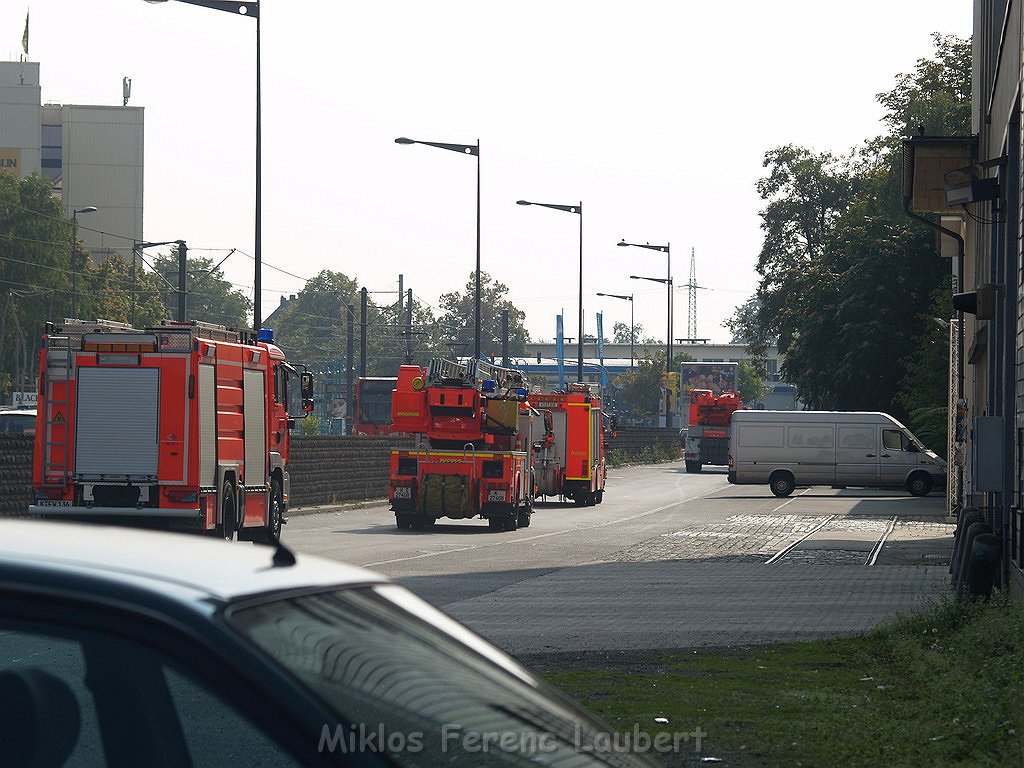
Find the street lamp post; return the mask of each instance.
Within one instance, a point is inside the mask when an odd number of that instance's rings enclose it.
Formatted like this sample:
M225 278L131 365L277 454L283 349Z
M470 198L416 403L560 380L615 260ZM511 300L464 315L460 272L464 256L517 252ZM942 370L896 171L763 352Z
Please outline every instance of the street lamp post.
M73 209L72 213L73 223L71 250L72 286L71 317L77 317L77 285L78 263L77 222L77 215L81 213L92 213L98 210L96 206L86 206L79 209Z
M659 278L630 275L630 279L651 281L667 285L669 296L668 334L666 366L666 374L671 374L673 364L671 360L672 350L672 315L671 308L672 304L671 300L672 296L672 278ZM666 420L665 427L672 427L672 409L669 407L672 403L666 403Z
M632 371L634 367L634 344L635 340L634 307L634 295L628 295L611 294L598 292L596 295L598 296L615 298L623 300L628 300L630 303L631 318L630 329L630 347L631 357L630 370Z
M404 137L395 138L395 143L405 145L418 144L430 146L470 155L475 155L477 159L477 194L476 217L476 251L475 274L474 318L474 358L479 360L481 353L481 196L480 173L480 144L479 140L473 145L426 141L415 140Z
M255 201L254 228L254 275L253 326L255 331L259 331L262 323L261 312L261 178L261 71L259 5L258 0L178 0L176 1L248 17L256 19L255 106L256 110L255 123ZM150 3L159 4L169 0L145 0Z
M539 203L518 199L517 204L527 206L533 205L578 214L580 218L579 254L579 289L578 312L578 340L577 381L583 383L583 346L584 324L583 297L583 234L582 201L577 205L566 205Z
M672 372L674 366L672 341L673 333L673 299L671 265L670 244L662 245L627 243L623 238L617 245L621 247L637 247L666 253L667 260L667 269L666 280L660 282L667 284L667 330L666 353L666 372Z

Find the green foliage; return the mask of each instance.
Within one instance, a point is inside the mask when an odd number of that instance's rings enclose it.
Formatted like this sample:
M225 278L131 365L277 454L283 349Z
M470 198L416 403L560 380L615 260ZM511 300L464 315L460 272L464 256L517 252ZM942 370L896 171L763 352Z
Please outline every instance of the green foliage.
M320 419L312 414L302 419L297 420L297 427L300 434L304 436L315 436L320 434Z
M928 766L1019 765L1024 712L1020 691L1024 676L1024 617L1020 603L1006 596L987 603L947 603L915 616L898 619L863 636L715 651L624 654L592 656L551 669L546 677L625 733L636 723L655 731L654 717L667 718L673 731L689 731L699 724L706 735L701 753L721 758L730 765ZM680 754L661 755L665 765L680 765Z
M633 415L643 417L655 417L659 414L660 394L660 380L665 370L665 352L660 350L652 354L647 348L643 350L644 357L638 360L633 370L620 375L623 388L621 400Z
M927 131L955 136L969 133L970 42L936 34L934 58L919 60L913 73L898 76L895 89L879 96L890 133L869 142L860 150L844 158L790 145L768 151L764 162L768 172L756 188L767 205L761 213L765 238L757 265L761 278L756 296L739 308L729 326L757 355L775 338L784 361L783 378L797 386L802 400L813 408L844 410L884 410L906 419L914 411L925 428L945 405L945 390L912 386L911 378L931 381L947 367L938 354L918 354L933 334L934 291L945 286L948 269L935 254L933 231L905 216L900 195L900 140L923 124Z
M37 374L39 342L44 322L71 313L71 280L72 228L70 222L65 219L59 202L52 197L50 184L36 174L23 179L0 173L0 263L0 392L7 403L12 388L33 390ZM79 285L79 296L85 293L83 285Z
M643 335L644 331L643 325L634 323L631 329L629 324L622 322L615 322L613 325L613 343L620 344L630 344L631 330L634 345L638 345Z
M525 344L531 340L525 326L525 313L507 298L508 287L482 270L480 276L481 288L481 354L499 357L501 348L502 312L507 310L509 314L509 355L525 356ZM471 272L464 291L443 294L438 301L442 314L438 321L440 327L441 341L464 345L462 353L472 357L475 340L475 282L476 272Z
M248 327L252 309L252 301L223 277L223 271L209 258L189 256L187 260L186 288L187 292L186 315L188 319L238 328ZM154 260L154 269L163 279L163 298L168 316L177 318L179 271L179 258L176 252L158 255Z
M764 370L761 364L755 361L738 361L738 379L737 384L743 404L752 404L763 398L767 392L766 378Z
M89 265L79 280L89 288L79 297L80 315L87 318L101 318L128 323L133 323L135 327L152 327L171 316L168 311L163 298L165 286L157 274L137 267L134 278L130 262L120 256L112 256L100 265Z
M353 331L354 368L357 372L361 334L361 291L357 281L340 272L324 270L308 281L298 296L280 309L274 319L275 335L291 358L312 364L343 361L347 354L347 336L350 323ZM367 374L371 376L394 376L410 351L417 364L442 353L437 342L434 318L430 311L414 300L413 317L413 335L407 336L407 306L399 315L398 304L377 305L370 296L368 300L366 337L367 343ZM348 304L353 305L353 317L348 316Z

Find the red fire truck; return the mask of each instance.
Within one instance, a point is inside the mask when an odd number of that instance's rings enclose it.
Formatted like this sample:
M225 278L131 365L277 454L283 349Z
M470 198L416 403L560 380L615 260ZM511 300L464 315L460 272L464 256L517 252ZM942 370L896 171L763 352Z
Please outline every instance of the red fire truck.
M565 393L535 393L530 396L530 404L540 412L546 421L550 418L549 436L541 442L534 456L534 466L539 496L555 496L571 499L579 506L599 504L603 501L606 473L604 435L601 398L591 393L589 385L575 382Z
M355 382L355 408L352 434L376 436L385 436L393 433L391 422L392 412L392 393L397 381L397 377L358 377Z
M392 429L415 436L417 447L391 451L389 499L399 528L425 528L433 525L437 518L469 519L479 516L487 519L491 530L512 530L530 525L535 491L531 475L533 428L537 414L529 405L524 374L477 361L462 364L435 358L426 369L413 365L401 365L393 397Z
M312 376L289 363L267 329L257 334L199 323L166 323L144 331L109 321L66 320L61 326L48 323L42 345L33 474L34 502L28 511L37 515L214 533L227 539L275 541L285 520L289 496L289 428L312 407Z
M743 406L740 394L734 391L724 391L717 395L707 389L692 389L690 395L689 424L685 441L684 457L686 473L699 473L704 464L721 465L728 465L728 449L732 414Z

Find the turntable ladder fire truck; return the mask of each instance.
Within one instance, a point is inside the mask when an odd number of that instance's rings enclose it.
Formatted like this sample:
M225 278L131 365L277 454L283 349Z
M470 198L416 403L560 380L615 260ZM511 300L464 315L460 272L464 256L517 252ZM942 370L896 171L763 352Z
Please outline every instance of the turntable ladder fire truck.
M477 360L463 364L441 358L432 360L426 369L412 365L401 365L392 401L392 429L416 436L416 448L392 450L390 460L389 498L399 528L423 528L432 526L437 518L469 519L479 516L487 519L491 530L512 530L530 525L533 506L533 486L531 471L533 425L537 416L528 403L525 374Z
M289 500L289 428L312 407L312 377L289 363L267 329L257 334L195 322L168 322L145 331L109 321L65 320L62 325L47 324L42 343L33 475L34 502L28 510L37 515L211 533L226 538L268 541L278 538Z
M707 389L693 389L690 393L689 424L685 441L684 461L686 473L699 473L705 464L716 465L727 465L732 413L742 408L740 393L733 391L724 391L718 395Z
M605 449L601 398L591 393L589 385L582 383L569 384L568 391L563 393L533 393L530 397L531 405L540 412L545 420L551 422L549 435L541 441L534 455L534 466L539 496L554 496L573 500L577 506L588 506L602 503L606 476Z

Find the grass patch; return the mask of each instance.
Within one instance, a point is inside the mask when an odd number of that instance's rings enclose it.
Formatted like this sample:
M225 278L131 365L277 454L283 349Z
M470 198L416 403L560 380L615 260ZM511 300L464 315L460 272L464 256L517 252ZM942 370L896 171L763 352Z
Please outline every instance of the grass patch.
M1024 617L1020 604L1003 597L987 603L949 603L922 615L904 618L857 637L726 650L598 655L537 665L554 684L581 701L617 731L631 732L635 723L652 736L660 731L691 732L699 726L705 735L698 753L691 742L677 753L652 756L666 766L699 765L702 757L718 757L725 766L1024 766ZM657 724L654 718L666 718L669 724Z

